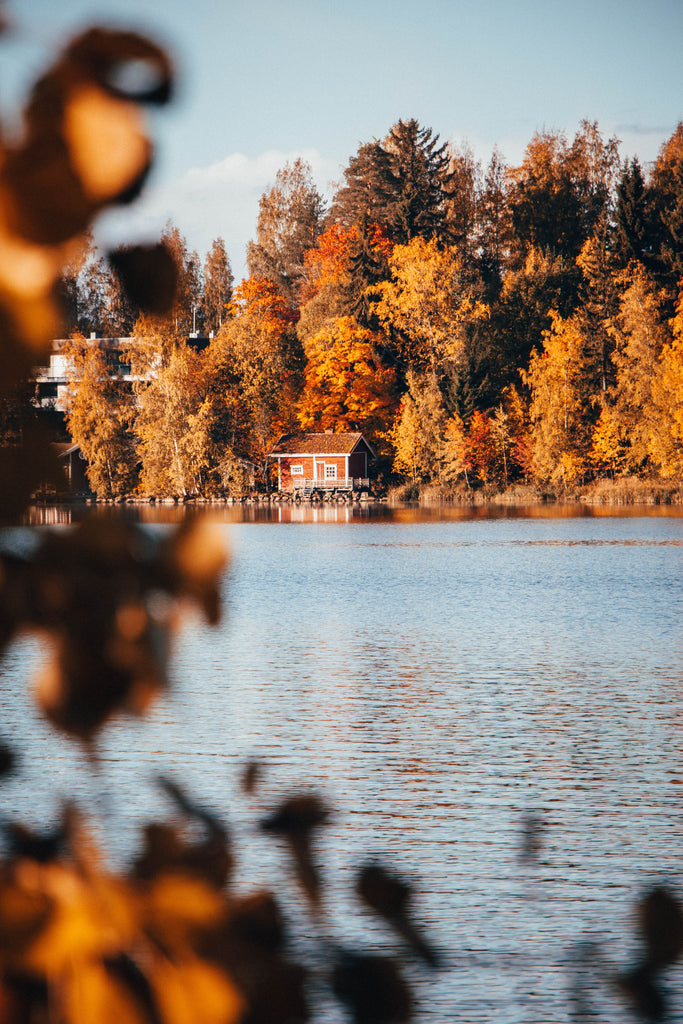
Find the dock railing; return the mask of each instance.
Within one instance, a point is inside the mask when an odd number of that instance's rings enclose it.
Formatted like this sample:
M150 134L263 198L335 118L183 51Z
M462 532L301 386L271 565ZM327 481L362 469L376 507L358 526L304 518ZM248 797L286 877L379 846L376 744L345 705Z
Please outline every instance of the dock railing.
M317 490L326 491L336 490L339 491L350 491L368 489L369 485L369 478L360 478L348 477L320 479L307 478L303 478L292 479L292 489L296 491L302 490L307 493Z

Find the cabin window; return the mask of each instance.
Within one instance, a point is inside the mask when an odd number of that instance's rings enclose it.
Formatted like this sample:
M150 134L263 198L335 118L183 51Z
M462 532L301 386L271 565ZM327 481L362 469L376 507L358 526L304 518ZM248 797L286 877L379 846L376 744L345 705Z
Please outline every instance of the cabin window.
M337 464L325 464L325 479L337 479Z
M290 471L292 475L303 475L303 464L293 464Z

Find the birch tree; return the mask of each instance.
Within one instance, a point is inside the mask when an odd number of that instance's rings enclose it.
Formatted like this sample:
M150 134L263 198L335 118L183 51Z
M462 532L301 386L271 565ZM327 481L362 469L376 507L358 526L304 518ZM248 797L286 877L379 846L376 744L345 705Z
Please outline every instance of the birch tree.
M87 340L81 336L74 336L63 350L67 365L67 380L68 386L66 420L71 439L79 446L87 464L86 471L90 487L100 497L111 499L132 491L136 482L136 455L132 432L134 413L133 397L116 366L96 341Z

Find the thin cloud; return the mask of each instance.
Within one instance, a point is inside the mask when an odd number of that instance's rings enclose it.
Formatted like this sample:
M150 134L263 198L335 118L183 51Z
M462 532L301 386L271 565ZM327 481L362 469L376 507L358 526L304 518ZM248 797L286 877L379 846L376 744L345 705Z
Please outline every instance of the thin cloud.
M255 235L260 197L274 183L278 170L300 157L310 165L314 181L322 196L329 197L333 180L340 178L342 170L338 162L324 156L314 149L288 152L269 150L251 158L242 153L234 153L205 167L192 167L178 179L150 186L137 203L128 210L111 214L103 221L97 234L98 241L106 248L116 244L157 238L168 221L172 221L186 238L190 249L196 249L202 258L217 237L224 239L237 280L246 273L246 245Z

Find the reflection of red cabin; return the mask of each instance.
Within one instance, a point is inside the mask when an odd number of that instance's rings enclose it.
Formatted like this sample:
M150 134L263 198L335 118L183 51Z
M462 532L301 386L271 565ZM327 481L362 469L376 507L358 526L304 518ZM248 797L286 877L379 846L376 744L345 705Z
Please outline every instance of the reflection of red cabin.
M271 451L270 458L278 461L278 489L282 491L319 489L360 490L369 486L368 471L369 461L374 459L374 453L360 432L340 433L327 432L287 434L282 436Z

